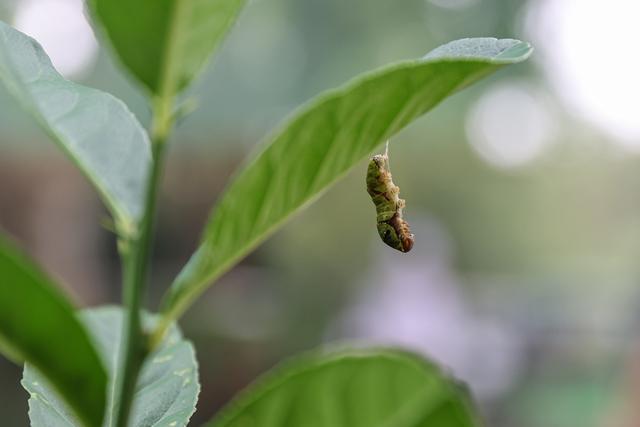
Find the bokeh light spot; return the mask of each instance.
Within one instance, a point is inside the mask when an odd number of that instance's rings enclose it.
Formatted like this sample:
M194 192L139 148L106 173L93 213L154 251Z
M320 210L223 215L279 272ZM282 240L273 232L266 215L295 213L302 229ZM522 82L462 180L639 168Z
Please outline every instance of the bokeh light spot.
M14 20L14 26L19 30L36 39L43 47L51 59L57 70L65 77L80 77L88 72L96 59L98 49L98 45L92 30L83 13L83 4L81 0L28 0L17 4L17 8Z
M614 0L607 2L595 0L539 0L531 3L525 16L525 29L538 50L537 59L545 71L551 83L569 107L569 111L576 113L611 135L615 141L628 148L640 151L640 57L638 53L640 1Z
M483 160L492 165L504 168L511 168L525 165L539 157L554 138L555 126L548 107L540 97L536 95L534 91L525 85L514 83L507 83L496 87L483 95L472 108L467 118L466 125L467 137L473 148Z

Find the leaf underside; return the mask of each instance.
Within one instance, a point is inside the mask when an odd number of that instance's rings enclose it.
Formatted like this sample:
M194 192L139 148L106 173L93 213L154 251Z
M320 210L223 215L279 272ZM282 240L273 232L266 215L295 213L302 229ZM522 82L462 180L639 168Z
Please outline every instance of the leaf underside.
M277 229L295 212L319 195L380 144L451 95L505 65L521 62L528 57L532 49L527 43L509 39L480 38L459 40L440 47L421 59L398 63L361 76L334 90L328 91L301 108L264 144L262 149L235 177L221 198L206 227L200 246L175 280L164 303L163 311L168 319L176 319L204 289Z
M180 331L174 327L159 348L147 358L138 381L129 426L134 427L185 427L195 409L200 387L198 381L198 368L192 344L182 338ZM38 372L28 365L25 367L22 385L30 394L29 402L31 425L35 427L43 426L52 427L78 427L82 426ZM113 376L118 365L117 355L120 342L123 311L116 307L104 307L82 311L81 317L89 330L110 373L110 391L115 382ZM110 392L104 426L111 427L113 422L111 410L113 394ZM155 323L155 316L145 315L145 323L148 329Z
M132 232L142 214L145 189L151 158L150 145L145 131L124 103L109 94L65 80L53 67L50 60L39 44L31 38L0 21L0 79L7 87L9 91L36 119L41 126L71 158L97 189L112 212L122 232Z

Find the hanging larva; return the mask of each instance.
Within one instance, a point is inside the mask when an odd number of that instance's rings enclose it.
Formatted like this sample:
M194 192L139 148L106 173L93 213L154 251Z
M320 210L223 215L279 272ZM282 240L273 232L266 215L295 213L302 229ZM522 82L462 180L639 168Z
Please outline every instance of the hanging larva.
M408 223L403 218L403 209L405 205L405 201L399 198L399 188L393 182L389 167L388 144L384 154L375 155L371 158L368 166L366 180L367 190L376 208L378 233L385 244L405 253L410 251L414 243L414 237L411 233Z

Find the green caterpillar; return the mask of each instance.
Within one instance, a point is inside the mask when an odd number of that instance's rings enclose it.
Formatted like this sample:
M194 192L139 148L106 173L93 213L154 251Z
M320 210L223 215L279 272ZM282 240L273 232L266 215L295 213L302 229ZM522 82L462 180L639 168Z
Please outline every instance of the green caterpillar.
M412 249L414 242L414 236L410 231L408 223L404 220L402 211L405 206L405 201L399 198L399 188L393 182L389 167L388 144L384 154L376 155L372 157L368 166L366 180L367 190L376 208L378 233L383 241L387 245L404 253L408 252Z

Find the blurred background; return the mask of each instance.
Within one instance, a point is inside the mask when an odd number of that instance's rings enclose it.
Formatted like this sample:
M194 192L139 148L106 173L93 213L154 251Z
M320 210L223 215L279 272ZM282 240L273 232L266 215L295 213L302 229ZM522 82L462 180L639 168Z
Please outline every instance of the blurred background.
M452 39L477 36L515 37L532 42L537 49L528 63L508 68L451 99L395 137L390 146L392 172L407 201L406 215L417 238L412 253L400 254L382 244L376 233L374 208L364 188L366 161L263 245L205 294L180 323L197 348L203 388L194 425L208 418L237 391L280 360L295 353L337 341L398 344L432 357L469 384L490 427L635 427L640 425L640 138L640 24L640 3L632 0L351 0L252 0L217 57L188 94L199 102L199 109L181 122L175 135L163 189L149 307L156 308L161 295L195 247L210 210L232 171L254 145L299 103L362 72L398 60L417 57ZM61 282L80 307L119 302L119 265L113 235L100 225L107 214L86 181L0 87L0 227L13 236ZM150 116L143 95L95 37L84 16L82 0L0 0L0 18L40 40L64 76L122 97L146 125ZM0 358L0 399L3 426L27 426L27 395L19 385L21 369Z

